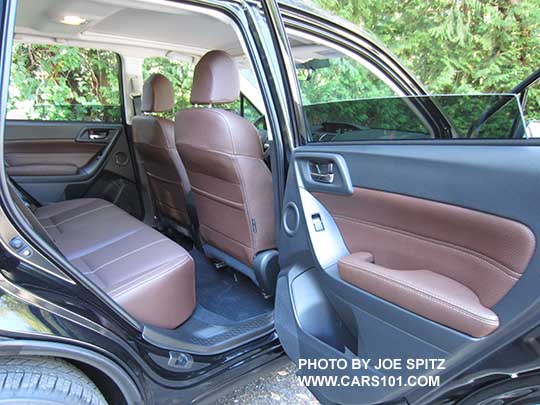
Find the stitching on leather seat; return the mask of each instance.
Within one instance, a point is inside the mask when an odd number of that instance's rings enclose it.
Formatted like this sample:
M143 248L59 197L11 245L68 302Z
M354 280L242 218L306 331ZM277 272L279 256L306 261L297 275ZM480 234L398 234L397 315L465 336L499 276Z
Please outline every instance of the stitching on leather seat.
M486 263L492 268L501 272L508 277L512 278L514 280L519 280L522 274L510 269L501 263L476 251L469 249L447 242L415 234L411 232L405 231L390 227L354 218L338 215L334 215L334 218L361 224L389 232L392 232L407 237L420 240L453 250L476 257Z
M134 279L120 286L109 291L108 294L112 295L125 288L128 288L113 297L118 298L125 294L130 292L137 288L162 277L170 273L179 268L184 264L189 261L190 257L188 254L184 256L178 256L170 260L173 262L172 265L164 269L159 269L160 270L157 274L150 278L145 278L149 272L143 273ZM184 260L180 262L174 262L174 260L184 257ZM158 271L159 265L152 270ZM137 281L142 278L144 279L138 283ZM136 283L135 285L129 286L132 283Z
M90 198L86 199L82 199L79 201L84 201L84 204L78 204L74 206L69 208L63 207L63 209L57 212L49 213L48 215L44 215L39 213L39 208L35 215L39 219L51 219L56 216L68 213L71 211L80 209L91 204L96 201L96 199ZM49 206L45 205L44 207L39 207L45 209ZM58 203L54 203L57 204L62 204L62 202ZM72 200L66 200L69 201L74 201Z
M220 235L229 239L245 248L250 249L250 247L242 242L239 241L229 235L226 235L218 230L217 230L214 228L205 224L201 224L201 227L204 227L211 231L216 233Z
M231 208L239 210L244 210L244 203L240 203L223 198L216 195L200 189L192 185L191 184L192 191L199 194L202 196L214 201L228 206ZM236 184L234 183L229 183L232 184Z
M57 227L65 223L81 217L95 212L103 209L112 207L114 205L108 204L90 210L66 219L57 223L55 223L52 225L44 227L47 228L55 226ZM51 217L50 216L51 222L53 217Z
M69 260L75 260L81 258L86 257L111 245L134 235L142 230L146 229L146 226L142 226L123 234L114 237L114 238L103 241L100 245L94 245L87 250L81 249L75 252L71 255L67 256Z
M113 259L99 266L92 271L87 274L93 274L107 266L113 263L131 255L137 252L145 249L149 247L165 241L166 241L170 240L166 238L163 238L140 247Z
M433 302L436 302L448 308L477 320L493 325L498 325L500 321L489 318L487 318L475 312L470 308L464 307L462 306L430 292L424 290L416 286L412 286L401 280L397 280L387 275L383 275L376 273L372 270L359 266L357 263L353 264L343 261L341 262L370 275L392 284L413 293L413 294L424 297Z

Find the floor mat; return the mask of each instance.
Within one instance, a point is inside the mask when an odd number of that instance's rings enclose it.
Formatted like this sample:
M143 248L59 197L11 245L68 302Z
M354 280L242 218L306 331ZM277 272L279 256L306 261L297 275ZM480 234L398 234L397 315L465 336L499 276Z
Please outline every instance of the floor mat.
M216 269L205 255L197 249L193 249L189 252L195 261L196 275L196 288L197 304L205 310L193 315L204 318L211 317L214 313L225 320L236 322L247 320L273 311L273 300L264 298L259 289L245 276L229 269ZM218 319L213 319L211 323L215 323Z

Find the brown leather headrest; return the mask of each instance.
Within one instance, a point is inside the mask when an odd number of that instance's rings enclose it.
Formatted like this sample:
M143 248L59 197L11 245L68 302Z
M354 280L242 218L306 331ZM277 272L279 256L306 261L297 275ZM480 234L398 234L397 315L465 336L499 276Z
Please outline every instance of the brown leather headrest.
M173 86L169 79L168 79L162 74L157 73L151 75L145 82L143 86L143 90L141 106L141 111L146 112L160 112L172 110L175 103Z
M234 61L226 52L215 50L207 53L201 58L195 68L191 96L191 104L215 104L226 103L234 101L240 96L239 72Z

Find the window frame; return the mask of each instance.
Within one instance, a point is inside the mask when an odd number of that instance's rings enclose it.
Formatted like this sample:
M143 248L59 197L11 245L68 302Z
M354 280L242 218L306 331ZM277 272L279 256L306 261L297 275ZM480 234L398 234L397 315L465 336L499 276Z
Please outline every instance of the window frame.
M124 76L124 70L122 56L117 52L107 49L92 47L86 47L60 44L25 41L19 41L15 43L32 44L37 44L51 46L61 46L80 49L91 49L109 52L115 56L118 66L118 70L117 74L118 84L120 115L120 121L99 121L91 120L93 121L81 120L55 120L33 119L13 119L7 118L7 108L6 111L6 122L20 122L53 123L74 123L97 124L126 125L126 115L124 91L124 84L123 80ZM10 60L10 73L13 66Z
M395 83L395 88L403 92L404 96L430 95L426 88L385 48L356 27L348 24L341 25L326 18L306 10L302 10L280 3L280 12L283 19L287 35L292 31L316 38L322 44L330 44L341 52L352 57L363 65L369 64L383 76L388 79L388 83ZM417 104L416 108L426 120L426 125L434 131L432 140L453 140L451 124L432 101L426 98L426 102ZM301 93L294 95L295 102L300 104L301 117L297 117L301 122L307 133L309 126L303 108ZM311 140L311 134L298 134L295 147L307 144L321 144ZM294 65L288 68L294 70L296 83L296 87L300 92L300 86L296 74L296 69ZM371 141L349 141L364 143ZM416 140L406 142L420 142Z

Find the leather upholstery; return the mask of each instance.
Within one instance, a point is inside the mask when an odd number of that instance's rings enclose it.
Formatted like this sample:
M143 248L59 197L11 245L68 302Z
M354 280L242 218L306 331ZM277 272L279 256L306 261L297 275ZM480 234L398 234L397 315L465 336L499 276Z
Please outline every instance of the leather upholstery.
M203 56L197 64L195 69L191 95L191 104L216 104L232 102L238 99L240 94L239 73L235 63L231 57L224 51L215 50L207 53Z
M173 110L175 102L174 91L172 84L164 75L157 73L151 75L145 82L143 86L143 91L141 103L141 111L146 112L163 112Z
M179 112L176 117L176 141L178 150L188 173L198 212L200 231L202 239L251 267L255 253L275 247L275 232L272 182L271 173L263 161L260 140L255 128L246 120L230 112L214 109L191 109Z
M187 251L161 234L131 216L112 204L100 199L76 199L44 206L37 209L34 214L57 246L70 262L141 322L165 328L175 328L185 321L193 312L195 305L195 288L194 263Z
M133 117L133 139L138 156L141 160L147 177L150 190L156 208L160 214L189 229L191 225L186 204L186 197L190 191L189 181L184 166L176 148L175 142L174 125L172 121L151 115ZM143 95L143 101L150 93L152 102L147 100L146 104L161 107L167 106L172 107L168 89L172 89L172 85L163 75L152 75L145 84L145 89L151 88L149 94L146 89ZM165 90L165 94L159 93Z
M448 277L429 270L398 270L386 268L373 263L367 258L365 253L359 252L343 258L337 263L341 277L345 280L377 296L414 312L429 319L476 337L483 337L494 331L499 325L499 319L495 313L481 304L477 295L470 289L464 285Z
M471 289L479 297L481 304L489 308L498 302L518 280L527 267L535 248L535 237L531 230L522 224L508 219L460 207L403 195L360 188L355 188L352 196L321 193L314 193L332 215L350 252L371 252L378 265L393 269L407 270L428 269L452 279Z
M522 275L532 257L536 242L533 232L523 224L504 218L460 207L403 195L355 187L352 197L327 193L313 193L331 214L337 224L345 243L352 255L343 258L337 263L342 279L362 289L425 317L476 337L486 336L498 327L498 318L490 308L500 301Z
M274 205L271 173L263 161L260 138L255 127L245 119L233 113L221 109L194 108L177 112L175 123L176 145L188 174L197 207L201 236L205 241L251 267L255 254L275 247ZM231 59L226 53L215 51L207 54L203 57L196 68L193 91L192 102L211 103L230 101L238 96L238 92L232 89L238 74ZM200 80L210 80L211 84L202 85Z
M8 174L14 176L36 176L59 175L70 175L77 174L79 170L87 164L104 148L104 144L88 142L77 142L72 139L28 139L26 140L11 140L5 142L5 159Z

